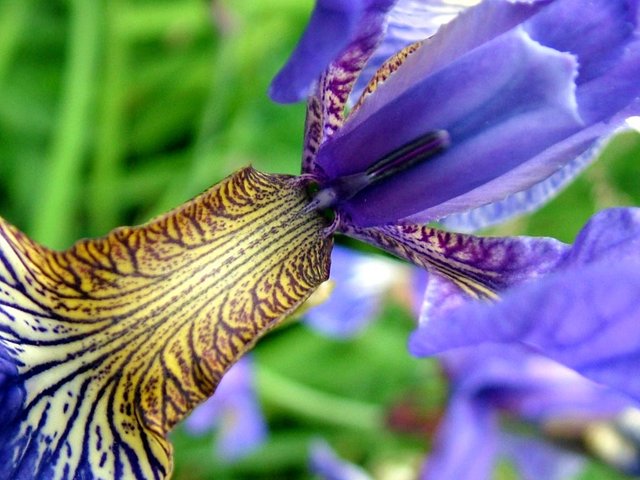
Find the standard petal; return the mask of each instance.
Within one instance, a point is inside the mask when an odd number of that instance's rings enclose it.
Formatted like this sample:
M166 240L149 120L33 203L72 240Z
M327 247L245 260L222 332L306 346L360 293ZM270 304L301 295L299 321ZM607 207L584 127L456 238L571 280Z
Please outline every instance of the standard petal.
M376 90L376 94L368 96L366 101L349 119L345 132L358 126L383 107L398 98L418 82L448 65L472 50L510 30L540 10L549 1L527 2L508 2L500 0L484 2L477 6L466 10L452 21L438 31L436 35L422 43L421 47L404 62L402 66L381 85ZM428 12L431 6L429 1L411 2L404 1L397 4L391 11L391 17L395 12L401 15L401 21L407 21L410 15L418 22L424 21L428 24L431 20L431 15L423 19L416 15ZM400 7L406 7L407 13L400 11ZM414 40L426 40L426 36ZM443 2L436 0L436 5Z
M318 179L325 177L324 171L316 163L316 155L321 145L329 139L343 124L346 106L354 84L369 57L374 51L384 30L384 13L393 0L369 0L362 4L361 20L348 35L348 40L344 46L318 74L317 83L310 92L307 104L302 165L302 173L312 173ZM337 33L336 39L340 38Z
M521 175L518 183L500 183L501 189L487 188L481 197L483 204L538 183L563 165L526 162L538 153L581 128L581 121L577 116L573 82L576 72L573 57L545 48L532 41L521 31L515 31L486 44L415 85L399 98L381 109L358 128L334 138L325 144L318 154L317 161L323 168L329 163L336 177L363 171L390 151L411 141L426 131L447 130L451 139L451 146L441 154L370 187L338 206L338 210L357 225L366 226L388 223L423 212L420 222L446 215L446 202L478 188L519 167L526 166L526 174ZM476 206L473 201L464 208Z
M525 23L524 27L535 40L546 46L561 51L569 51L578 57L580 68L580 76L576 82L580 85L602 75L606 77L612 66L624 52L627 43L634 35L638 21L637 13L639 0L592 0L588 2L581 0L556 0L541 12Z
M640 85L637 80L640 76L640 43L632 40L632 30L637 27L637 1L601 1L585 4L578 22L575 18L575 10L583 4L572 0L556 3L525 23L524 28L532 34L533 38L547 46L576 53L580 64L576 95L581 117L593 126L564 140L528 163L554 163L550 158L575 159L532 188L509 196L505 199L473 210L452 215L442 223L449 228L466 232L503 221L516 214L531 211L549 199L561 189L598 155L611 137L629 127L625 122L625 118L640 113ZM583 31L585 35L569 34L563 19L570 20L576 30ZM513 176L524 174L516 171L499 179L503 183L513 183ZM454 206L459 200L448 203L455 208L465 208ZM588 42L575 40L588 37Z
M602 131L603 137L595 142L591 143L591 139L595 134L593 129L571 136L542 155L553 155L560 159L576 157L544 180L528 189L508 195L505 199L479 207L453 214L439 220L440 224L446 228L459 232L468 233L503 222L517 215L532 212L561 192L569 183L598 157L612 136L622 131L621 129L608 136ZM580 153L590 142L591 146L584 152Z
M569 137L543 152L527 163L532 165L561 162L565 158L575 158L546 179L530 188L508 196L502 200L448 216L440 220L443 226L459 232L469 232L502 222L516 215L532 211L555 196L577 175L593 161L596 160L609 141L617 134L634 129L626 120L630 116L640 111L640 99L636 99L607 122L600 122ZM517 182L521 172L516 170L500 178L497 182ZM454 206L455 201L449 203Z
M462 11L478 3L481 0L398 0L387 15L387 27L383 39L367 63L359 78L352 92L352 100L357 100L369 81L386 60L409 45L426 39L432 36L439 27L451 21Z

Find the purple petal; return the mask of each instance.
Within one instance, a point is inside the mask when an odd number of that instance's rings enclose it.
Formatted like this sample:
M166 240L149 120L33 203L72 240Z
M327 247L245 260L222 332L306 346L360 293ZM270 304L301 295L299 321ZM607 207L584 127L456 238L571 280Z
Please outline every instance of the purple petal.
M216 443L216 449L219 456L226 460L234 460L249 454L265 442L267 435L267 427L257 398L245 396L237 399L233 407L226 411L221 423L218 437Z
M580 76L577 82L579 85L606 74L619 58L637 26L637 0L594 0L587 2L580 0L561 0L550 4L542 14L537 15L525 24L525 28L536 41L559 51L569 51L577 56L580 66ZM565 27L572 24L572 28Z
M640 331L637 327L640 313L640 209L620 208L608 210L594 217L580 233L573 248L557 266L557 271L536 281L506 291L502 301L494 304L469 302L440 316L433 316L414 333L410 340L410 351L419 356L428 355L458 347L488 342L512 343L521 342L598 382L612 387L640 400L640 383L634 373L640 366Z
M24 402L26 396L25 387L19 376L18 365L10 349L4 343L0 343L0 410L3 414L0 418L0 445L7 445L9 442L4 439L4 434L8 436L7 426L16 418L25 406ZM0 308L0 315L10 315L9 309Z
M355 111L331 139L319 147L316 162L322 183L363 171L390 152L431 130L447 130L452 145L439 155L368 187L336 207L344 220L363 227L400 221L425 222L493 203L490 222L538 205L592 159L602 140L611 136L624 122L625 118L640 112L640 40L635 39L638 21L637 0L598 0L588 4L579 16L574 13L582 3L576 0L539 1L535 2L487 2L465 11L409 56ZM520 191L524 194L504 200Z
M341 459L336 454L325 441L320 440L312 443L310 451L310 470L316 475L324 480L370 480L371 478L368 474L357 466Z
M434 441L434 447L428 458L421 478L425 480L467 480L490 479L497 449L498 428L496 416L492 409L472 398L454 394Z
M361 127L337 136L320 150L316 161L326 170L329 163L336 176L348 175L363 170L390 151L407 143L426 131L444 129L450 133L452 146L440 155L371 187L339 206L339 211L357 225L366 226L392 222L424 211L420 221L437 218L451 212L444 211L442 204L473 190L519 167L541 150L578 129L579 121L576 115L573 88L575 65L571 56L553 51L533 42L521 31L516 31L486 44L418 83L399 98L372 116ZM556 158L554 164L527 164L516 182L501 182L479 197L484 204L536 183L560 167ZM454 208L472 208L478 200L459 202ZM390 129L389 125L399 125L403 127ZM452 88L457 94L451 97Z
M461 288L448 278L435 274L426 274L426 282L424 290L424 296L421 307L419 311L419 323L427 322L431 317L445 314L448 310L456 308L460 306L466 301L468 301L468 297Z
M273 80L269 94L273 100L284 103L295 102L305 98L309 93L311 86L332 61L349 45L356 36L366 14L373 11L384 13L392 4L394 0L317 0L315 7L308 25L302 37L288 62ZM380 16L379 22L383 21L384 17Z
M629 400L611 389L599 385L587 379L570 369L519 344L498 345L494 344L485 344L451 351L441 355L441 359L457 390L492 405L493 408L508 412L515 417L542 424L555 421L609 419L630 406Z
M305 322L315 330L328 336L340 338L347 338L358 334L374 319L381 305L382 300L386 291L397 277L403 267L387 260L362 254L349 249L336 246L332 253L331 280L335 283L335 287L327 301L317 306L310 308L305 315Z
M640 381L635 374L640 368L640 332L637 326L640 319L640 261L627 260L615 266L605 261L563 271L507 292L502 301L494 305L471 302L422 326L410 338L410 351L419 356L428 355L453 348L485 342L522 342L594 380L617 389L640 400Z
M403 63L402 67L386 80L349 119L347 129L352 129L361 124L380 109L398 98L423 79L452 63L472 50L508 31L541 9L544 2L535 5L523 2L510 3L504 2L484 2L479 5L464 12L438 31L436 35L424 42L420 49ZM401 21L407 21L410 14L424 14L421 10L429 10L428 2L414 2L407 8L408 12L402 17ZM397 12L406 2L399 2L390 14ZM423 20L428 23L433 19L429 16ZM425 35L414 40L427 39Z
M613 135L605 137L595 142L584 153L579 153L590 140L585 141L582 132L562 142L562 152L555 148L554 155L569 158L577 156L546 179L530 188L507 196L505 199L466 211L455 213L444 218L439 221L445 228L460 232L468 233L503 222L517 215L532 212L561 192L571 181L598 157L607 143ZM614 133L620 133L621 129Z
M539 159L532 159L530 163L549 162L548 158L575 158L546 179L530 188L508 196L503 200L464 212L457 213L446 217L440 221L444 226L453 230L464 232L469 232L504 221L515 215L534 210L558 193L577 175L594 160L596 159L613 136L624 131L632 128L625 120L628 116L640 111L640 101L634 101L626 108L614 116L608 124L599 123L564 140L541 154ZM499 181L506 181L520 172L515 171L502 177ZM585 145L591 145L584 153L580 154ZM599 137L598 141L592 142L594 137Z
M628 259L638 259L640 255L640 208L612 208L594 215L577 236L573 247L566 257L565 264L561 266L567 268L574 265L587 264L597 261L608 261L618 263L624 262Z

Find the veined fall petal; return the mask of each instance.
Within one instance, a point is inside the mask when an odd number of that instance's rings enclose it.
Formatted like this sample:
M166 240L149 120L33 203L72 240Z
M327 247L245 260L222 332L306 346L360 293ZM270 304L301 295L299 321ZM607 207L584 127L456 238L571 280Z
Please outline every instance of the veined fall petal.
M190 202L142 227L118 229L102 239L81 241L65 252L55 252L40 246L3 221L0 231L0 351L3 369L2 397L3 427L0 433L0 478L165 478L172 470L171 447L166 437L169 430L199 403L212 394L225 371L263 334L298 307L328 275L331 240L325 237L326 220L314 212L303 212L307 201L304 185L295 177L261 174L247 167Z

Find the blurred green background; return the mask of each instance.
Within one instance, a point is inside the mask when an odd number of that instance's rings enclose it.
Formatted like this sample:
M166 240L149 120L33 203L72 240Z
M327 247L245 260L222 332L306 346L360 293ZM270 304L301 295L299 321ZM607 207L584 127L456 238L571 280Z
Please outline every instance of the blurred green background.
M279 106L267 100L267 86L299 37L313 4L312 0L232 0L212 2L199 0L0 0L0 215L49 247L65 248L78 238L100 236L119 225L140 223L183 202L247 163L269 172L298 173L305 106ZM374 325L354 341L327 340L298 324L291 324L268 336L256 349L258 387L271 430L265 447L240 462L228 463L215 457L213 434L192 438L179 427L173 436L176 452L177 479L238 478L306 478L308 441L323 436L349 458L366 466L378 478L412 478L428 447L428 438L447 393L434 362L410 358L405 341L413 325L408 309L400 300L390 299ZM640 135L626 133L607 149L604 156L559 197L536 214L510 222L492 233L550 235L569 242L591 213L611 205L640 205ZM604 466L594 462L583 478L619 478ZM504 479L515 478L508 465L497 474Z

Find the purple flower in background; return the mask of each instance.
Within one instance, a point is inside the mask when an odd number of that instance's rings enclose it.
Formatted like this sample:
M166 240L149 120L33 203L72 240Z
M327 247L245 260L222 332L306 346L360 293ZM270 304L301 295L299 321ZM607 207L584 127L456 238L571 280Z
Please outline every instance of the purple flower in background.
M185 427L190 434L197 435L202 434L212 429L217 429L216 452L219 457L228 461L237 459L252 452L266 440L267 428L256 394L254 384L252 360L248 357L243 357L225 374L216 391L214 396L195 409L185 422Z
M637 374L640 367L640 208L619 208L605 211L595 216L583 229L572 246L565 246L546 276L504 291L501 301L493 303L459 301L461 291L449 288L448 308L427 309L419 327L410 340L410 351L419 356L431 355L454 348L485 343L523 344L577 371L586 377L640 400L640 381ZM538 254L531 252L528 256L530 262L535 262Z
M454 480L475 480L490 479L497 460L502 457L510 460L524 479L570 479L582 468L583 462L580 456L543 441L539 435L557 424L568 430L579 440L592 422L610 419L632 405L628 399L610 389L597 385L567 368L518 345L509 347L489 345L449 352L440 358L451 380L451 394L448 407L434 441L434 447L426 463L423 475L423 479ZM506 417L510 422L523 421L538 427L538 437L524 436L506 432L501 426L501 417Z
M321 440L317 440L310 446L310 456L309 467L311 472L318 477L324 480L370 480L371 477L363 470L359 467L338 457L337 455L325 441Z
M309 309L304 316L305 323L315 330L330 337L347 338L358 334L376 317L386 294L393 284L398 283L409 271L406 266L381 257L376 257L358 252L344 247L336 246L332 252L331 280L336 284L328 299L322 303Z

